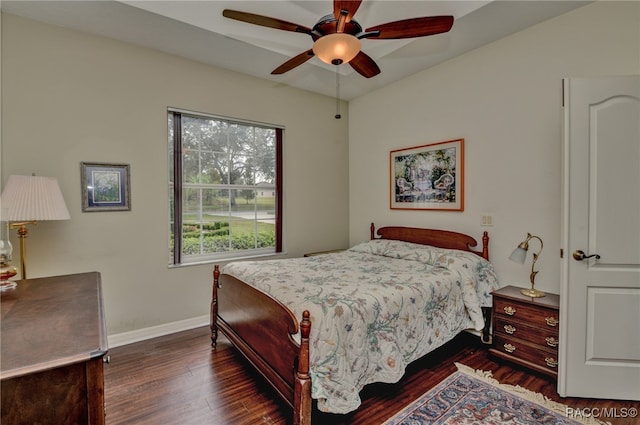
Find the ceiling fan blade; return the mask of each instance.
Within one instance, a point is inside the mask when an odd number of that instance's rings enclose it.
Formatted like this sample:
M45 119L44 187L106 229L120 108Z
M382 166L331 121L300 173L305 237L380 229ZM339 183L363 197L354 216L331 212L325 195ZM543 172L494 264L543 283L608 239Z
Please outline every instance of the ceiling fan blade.
M244 22L253 24L287 31L298 32L312 35L312 30L307 27L278 19L250 13L228 9L224 9L223 12L224 17Z
M314 57L314 53L312 49L304 52L290 59L281 65L271 72L272 75L279 75L285 73L298 66L304 63L313 57Z
M347 11L346 23L350 21L362 2L362 0L334 0L334 8L333 13L336 20L339 20L340 15L342 9Z
M377 64L373 60L373 59L361 51L356 56L356 57L349 62L353 69L364 77L369 78L379 74L381 72Z
M451 29L454 20L452 16L435 16L433 17L428 17L414 18L382 24L365 30L367 34L365 38L376 39L396 39L420 37L432 35L447 32Z

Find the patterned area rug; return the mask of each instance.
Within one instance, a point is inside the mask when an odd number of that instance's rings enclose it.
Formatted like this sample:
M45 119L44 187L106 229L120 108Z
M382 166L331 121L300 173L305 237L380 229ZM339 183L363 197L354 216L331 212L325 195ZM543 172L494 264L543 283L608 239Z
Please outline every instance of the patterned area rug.
M449 425L485 424L496 425L524 425L551 424L555 425L600 424L605 423L592 418L581 419L567 417L566 406L548 399L542 395L517 386L499 384L492 376L491 372L477 371L456 362L458 370L386 422L382 425L422 425L426 424Z

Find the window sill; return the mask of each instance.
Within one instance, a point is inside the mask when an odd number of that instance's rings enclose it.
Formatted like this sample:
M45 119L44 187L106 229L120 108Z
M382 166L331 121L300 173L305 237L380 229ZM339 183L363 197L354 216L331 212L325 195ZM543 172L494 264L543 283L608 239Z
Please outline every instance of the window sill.
M282 257L286 257L287 253L285 252L278 253L259 254L243 256L228 257L195 261L189 262L184 262L180 264L169 264L168 267L169 269L186 267L191 266L198 266L212 264L220 264L227 263L235 261L244 261L258 259L267 259L265 258L277 259Z

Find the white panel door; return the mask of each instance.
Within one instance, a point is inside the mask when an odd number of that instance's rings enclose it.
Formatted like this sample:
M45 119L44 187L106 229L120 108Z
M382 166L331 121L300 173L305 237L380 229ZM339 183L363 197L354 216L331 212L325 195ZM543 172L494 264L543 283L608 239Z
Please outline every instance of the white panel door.
M564 79L563 215L561 300L558 391L561 396L640 400L640 76Z

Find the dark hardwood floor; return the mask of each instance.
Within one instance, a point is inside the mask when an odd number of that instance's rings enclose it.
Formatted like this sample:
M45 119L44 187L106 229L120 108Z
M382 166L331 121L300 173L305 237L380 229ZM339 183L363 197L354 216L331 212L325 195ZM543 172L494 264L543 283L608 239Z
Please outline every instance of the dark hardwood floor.
M220 425L291 424L291 410L223 337L219 338L217 348L211 349L208 328L204 327L110 349L110 363L105 365L105 393L108 425L126 424L131 425L151 424L156 425ZM357 411L347 415L333 415L314 412L312 424L351 425L369 425L381 423L456 370L454 362L459 362L476 369L491 370L495 378L502 383L518 385L543 394L572 408L606 408L608 412L623 412L640 406L638 402L564 398L560 398L555 391L555 382L542 375L536 375L516 366L496 361L488 355L487 347L480 344L477 338L468 334L463 334L453 341L410 365L403 379L395 384L372 384L361 392L362 404ZM615 425L639 424L638 418L609 418L603 418Z

